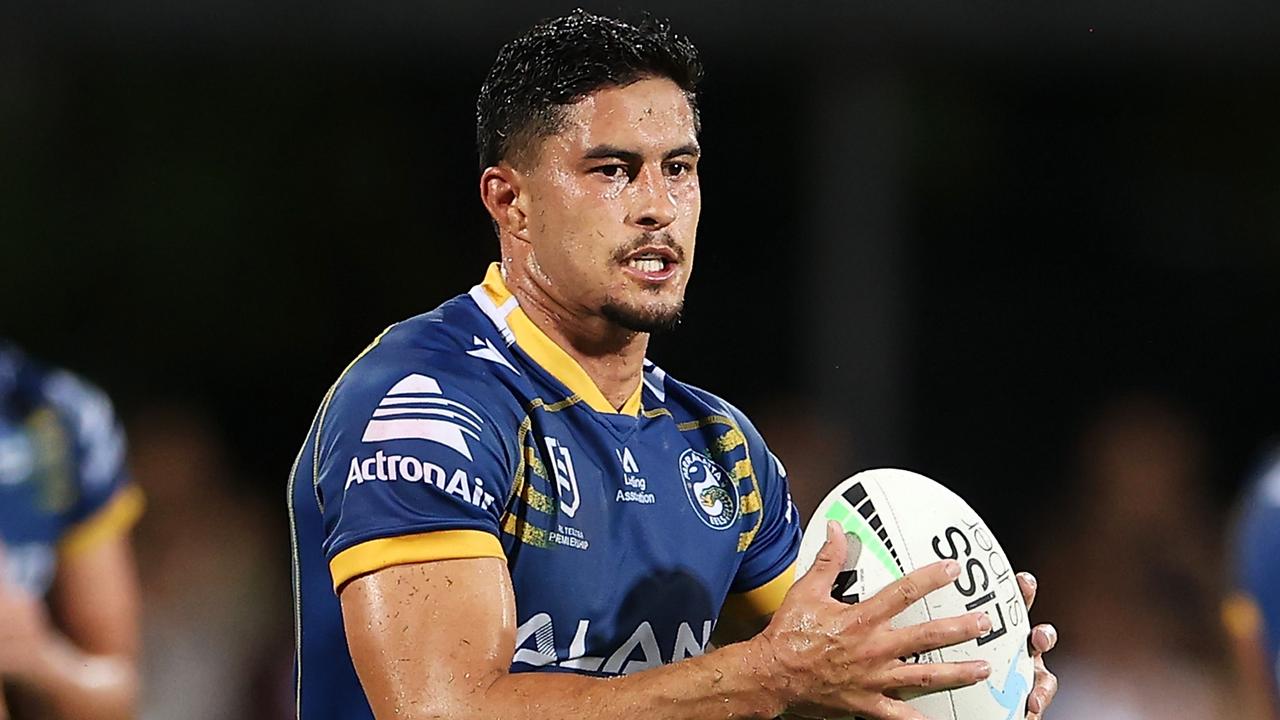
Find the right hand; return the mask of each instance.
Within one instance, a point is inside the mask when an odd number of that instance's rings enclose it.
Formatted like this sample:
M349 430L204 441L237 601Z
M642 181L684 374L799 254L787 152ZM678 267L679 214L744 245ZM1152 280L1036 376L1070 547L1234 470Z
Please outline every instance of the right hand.
M982 612L936 620L898 629L891 627L890 620L926 594L952 583L960 574L960 566L954 561L938 562L916 570L860 604L848 605L831 598L830 592L848 551L840 525L829 521L826 541L810 570L794 584L766 629L752 640L760 645L765 662L766 686L779 693L791 713L821 717L840 717L854 714L875 720L929 720L897 697L901 691L936 691L968 686L990 676L990 664L980 661L952 663L908 663L899 659L976 639L991 629L990 619Z

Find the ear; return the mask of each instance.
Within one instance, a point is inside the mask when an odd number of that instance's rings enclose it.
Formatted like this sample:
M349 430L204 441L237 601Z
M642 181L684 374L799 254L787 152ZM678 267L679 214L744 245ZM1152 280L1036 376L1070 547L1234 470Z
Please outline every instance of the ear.
M506 163L486 168L483 172L480 181L480 193L482 202L498 228L500 235L509 235L528 243L528 217L524 206L527 200L523 191L523 178L519 172Z

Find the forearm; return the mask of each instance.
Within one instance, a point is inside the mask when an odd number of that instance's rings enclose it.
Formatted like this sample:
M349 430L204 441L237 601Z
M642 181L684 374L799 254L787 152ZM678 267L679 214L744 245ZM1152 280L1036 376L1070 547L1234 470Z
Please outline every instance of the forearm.
M138 683L134 660L125 657L87 654L59 635L52 637L34 653L29 666L5 681L15 692L15 702L36 712L38 717L48 717L57 720L127 720L134 717Z
M748 642L725 646L699 657L626 676L604 679L566 673L523 673L476 679L470 688L450 693L448 697L423 697L401 696L397 702L375 703L378 718L406 719L435 718L530 720L554 717L563 720L585 720L606 717L618 720L697 720L775 718L785 709L779 695L765 680L767 668L758 643Z

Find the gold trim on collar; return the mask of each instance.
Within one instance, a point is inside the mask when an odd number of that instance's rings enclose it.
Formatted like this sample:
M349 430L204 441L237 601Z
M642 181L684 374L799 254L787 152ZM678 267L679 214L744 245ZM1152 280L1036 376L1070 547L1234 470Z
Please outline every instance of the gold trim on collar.
M642 382L637 382L636 388L620 410L613 407L582 367L562 348L537 327L516 303L505 319L517 343L536 363L545 369L596 412L637 416L641 409ZM499 264L495 262L490 264L481 287L498 308L502 308L513 296L506 286L502 276Z

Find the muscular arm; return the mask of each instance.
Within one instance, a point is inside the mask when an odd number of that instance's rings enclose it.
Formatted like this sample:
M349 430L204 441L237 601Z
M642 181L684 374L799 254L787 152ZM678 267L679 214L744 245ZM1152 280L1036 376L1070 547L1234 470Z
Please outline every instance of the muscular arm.
M890 628L889 619L925 594L953 581L959 566L940 563L921 569L859 606L845 606L829 598L830 585L844 558L844 539L836 533L809 573L797 582L763 634L695 658L624 677L601 679L561 673L508 673L515 646L515 603L508 569L499 558L449 560L390 567L353 580L340 593L350 654L376 718L403 720L426 718L526 720L553 716L565 720L607 717L623 720L713 720L717 718L774 718L789 707L821 715L826 709L849 710L877 720L924 720L920 715L892 697L899 688L952 688L982 680L991 670L982 663L910 665L899 657L976 638L988 628L981 613L935 621L899 630Z
M515 603L506 566L500 559L482 558L395 566L355 580L345 586L341 597L351 654L370 702L378 718L501 718L516 720L554 716L568 720L575 718L772 718L782 711L779 701L764 689L760 653L752 644L728 646L704 656L631 676L605 680L561 673L507 674L515 648Z
M62 560L51 595L52 622L37 611L31 614L33 627L23 642L24 659L5 675L7 685L14 689L15 711L29 707L35 716L71 720L125 720L134 716L137 689L138 609L137 586L129 539L120 534Z

